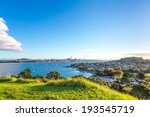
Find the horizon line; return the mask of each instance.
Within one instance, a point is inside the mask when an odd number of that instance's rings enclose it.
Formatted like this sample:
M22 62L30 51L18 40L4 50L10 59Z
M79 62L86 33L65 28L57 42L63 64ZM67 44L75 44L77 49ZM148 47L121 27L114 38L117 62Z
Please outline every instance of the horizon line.
M134 57L137 58L141 58L145 60L148 60L146 59L150 60L150 58L145 58L141 56L136 57L138 56L129 56L131 57L128 56L126 57L122 57L114 59L101 59L87 58L68 58L70 57L66 58L68 57L64 58L29 58L25 57L15 58L5 58L1 59L0 57L0 60L16 60L23 59L36 60L67 60L68 59L73 60L77 59L75 60L118 60L124 58L130 58Z

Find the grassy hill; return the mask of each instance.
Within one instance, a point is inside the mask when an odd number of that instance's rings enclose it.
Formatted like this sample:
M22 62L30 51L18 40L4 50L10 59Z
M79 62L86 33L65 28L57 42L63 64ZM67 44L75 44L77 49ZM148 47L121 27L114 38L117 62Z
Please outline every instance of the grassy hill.
M125 94L119 92L108 88L104 86L99 85L91 81L81 78L71 78L59 80L38 79L25 79L7 78L0 78L0 99L3 100L132 100L136 99L136 98L129 95Z

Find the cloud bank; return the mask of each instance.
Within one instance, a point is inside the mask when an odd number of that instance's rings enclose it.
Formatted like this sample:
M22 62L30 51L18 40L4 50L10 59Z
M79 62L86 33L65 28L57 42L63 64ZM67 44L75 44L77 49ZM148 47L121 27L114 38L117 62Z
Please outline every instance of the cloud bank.
M9 30L6 24L6 23L3 18L0 18L0 50L16 51L20 51L24 50L21 48L22 44L14 39L14 38L8 35L7 32Z

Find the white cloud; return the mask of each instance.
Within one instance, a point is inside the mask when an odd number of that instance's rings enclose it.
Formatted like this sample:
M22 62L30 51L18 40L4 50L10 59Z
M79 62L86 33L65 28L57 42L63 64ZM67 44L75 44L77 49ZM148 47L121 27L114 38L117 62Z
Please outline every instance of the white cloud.
M21 48L22 44L14 39L14 38L8 35L7 32L9 30L6 24L6 23L3 18L0 18L0 50L4 50L15 51L20 51L24 50Z

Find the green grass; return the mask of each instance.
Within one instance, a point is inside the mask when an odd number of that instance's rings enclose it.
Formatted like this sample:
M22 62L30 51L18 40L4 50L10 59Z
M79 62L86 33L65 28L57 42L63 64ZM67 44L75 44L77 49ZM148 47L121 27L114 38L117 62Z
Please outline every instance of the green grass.
M71 78L59 80L36 79L25 79L7 78L1 78L0 81L0 99L3 100L133 100L138 99L129 95L125 94L119 92L108 88L104 86L99 85L91 81L81 78Z

